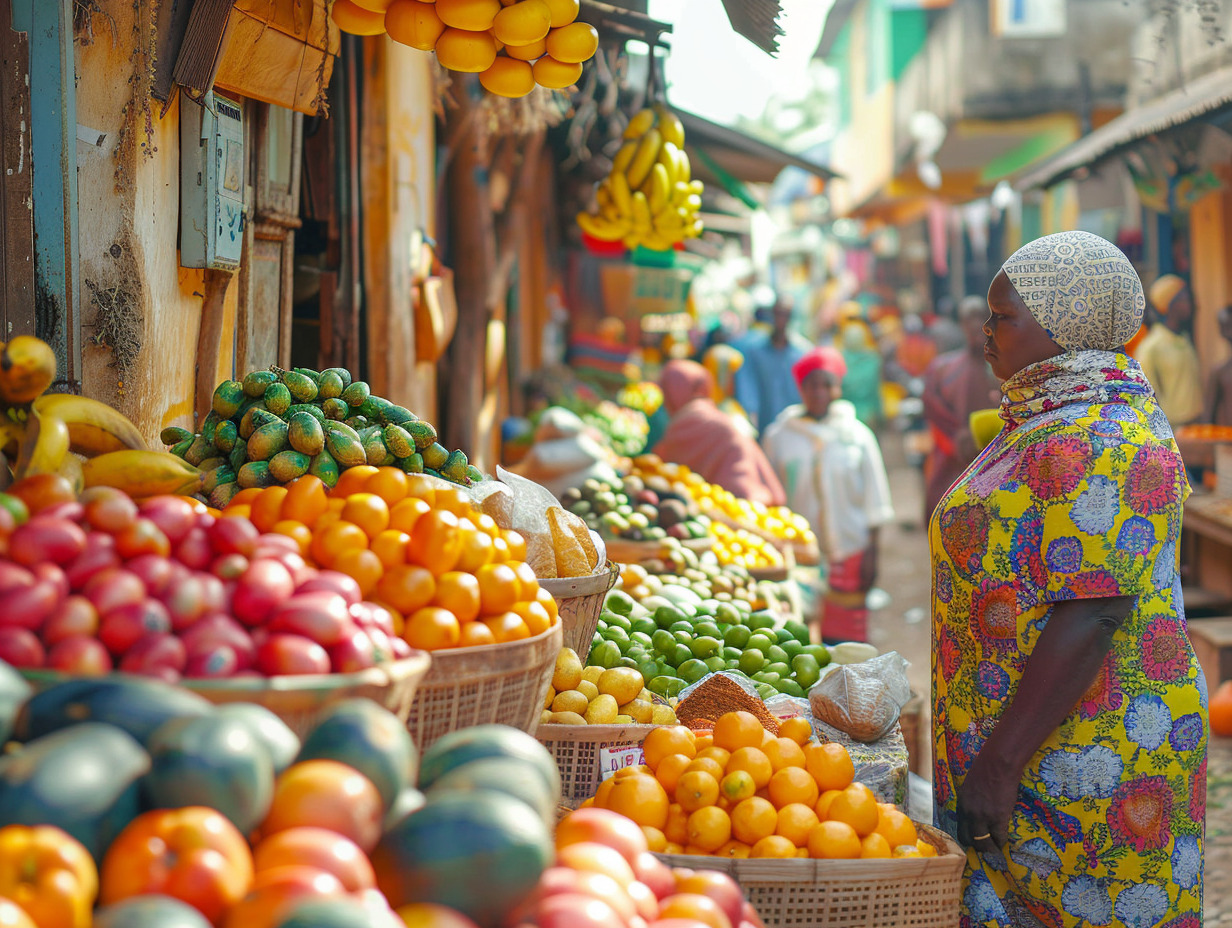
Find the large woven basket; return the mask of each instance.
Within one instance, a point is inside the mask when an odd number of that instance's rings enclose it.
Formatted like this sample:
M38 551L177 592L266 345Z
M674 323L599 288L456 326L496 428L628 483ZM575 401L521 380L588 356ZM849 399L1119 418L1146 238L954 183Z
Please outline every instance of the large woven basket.
M416 651L410 657L356 673L200 679L180 680L177 685L217 704L242 702L260 705L276 715L301 737L311 732L320 716L328 706L344 699L362 697L378 703L402 720L407 719L418 686L428 670L433 658L426 652ZM68 679L68 675L47 671L28 671L24 675L40 689Z
M671 866L720 870L735 878L767 928L955 928L960 922L961 879L966 855L948 835L932 827L916 823L918 834L936 848L939 856L931 858L909 858L838 860L790 859L736 859L667 854L655 855Z
M606 594L615 584L619 576L619 565L609 560L602 572L583 577L540 580L540 585L550 593L556 602L563 630L563 647L572 648L583 660L590 651L592 639L596 630Z
M552 755L560 772L562 788L562 804L575 808L582 802L594 795L600 784L600 751L604 748L640 745L656 726L648 724L616 725L571 725L546 723L537 727L536 736Z
M417 690L408 717L408 729L421 751L450 731L487 723L502 723L534 734L562 644L562 624L558 622L540 634L522 641L434 651L432 655L432 665Z

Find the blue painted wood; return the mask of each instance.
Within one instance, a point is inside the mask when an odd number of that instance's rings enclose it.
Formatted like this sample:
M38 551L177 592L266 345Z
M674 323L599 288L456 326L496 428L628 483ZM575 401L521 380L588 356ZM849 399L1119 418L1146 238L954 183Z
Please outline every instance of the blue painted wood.
M55 348L58 365L57 390L79 393L81 389L81 349L79 289L75 81L73 46L73 0L12 0L12 29L28 33L29 44L33 181L36 333Z

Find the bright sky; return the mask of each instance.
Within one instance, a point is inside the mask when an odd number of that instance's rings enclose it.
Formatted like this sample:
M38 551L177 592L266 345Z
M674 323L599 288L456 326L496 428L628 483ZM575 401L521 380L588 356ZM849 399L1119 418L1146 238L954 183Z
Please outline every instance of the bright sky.
M774 59L732 30L721 0L649 0L649 16L674 24L674 32L668 37L672 50L664 68L669 88L668 99L672 104L722 124L732 125L738 115L758 118L771 94L791 95L792 88L803 83L809 61L819 42L824 22L833 0L781 0L783 12L778 21L786 34L779 39L779 55Z

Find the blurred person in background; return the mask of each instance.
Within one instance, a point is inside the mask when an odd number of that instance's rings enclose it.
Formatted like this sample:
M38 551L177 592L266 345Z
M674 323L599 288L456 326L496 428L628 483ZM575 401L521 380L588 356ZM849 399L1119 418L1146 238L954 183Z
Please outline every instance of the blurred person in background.
M1193 314L1192 296L1185 282L1179 276L1168 274L1160 277L1150 287L1149 298L1156 314L1156 320L1138 346L1136 357L1154 389L1157 400L1173 427L1196 421L1204 411L1203 394L1197 354L1188 333Z
M961 301L958 308L959 323L965 338L965 347L942 354L932 362L924 377L923 409L932 437L932 449L925 465L925 526L942 496L975 458L977 452L969 423L971 414L977 411L997 407L1000 402L1000 386L985 358L983 324L988 314L985 298L969 295Z
M1208 408L1204 418L1206 422L1221 426L1232 427L1232 360L1227 360L1212 373L1210 390L1208 392ZM1217 318L1220 334L1232 346L1232 304L1222 309Z
M842 383L842 397L851 403L859 420L872 429L878 428L882 418L882 359L868 323L862 318L852 318L843 323L839 331L837 342L846 366L846 374Z
M808 342L789 330L793 308L782 298L773 294L771 305L759 307L759 316L764 309L769 311L770 329L767 333L751 332L734 344L744 356L744 364L735 375L735 397L759 431L764 431L786 407L800 401L799 393L790 369L810 347Z
M894 518L888 480L878 442L871 430L857 419L854 406L843 398L843 382L848 370L842 354L831 346L814 348L797 362L792 370L804 402L787 408L763 436L767 455L786 490L788 507L806 518L814 530L827 565L829 586L820 620L820 636L827 641L867 641L867 596L877 577L879 530Z
M735 376L745 362L740 351L728 344L719 343L709 347L699 361L712 376L714 384L713 400L719 409L732 417L741 431L755 439L758 433L750 421L746 412L735 398Z

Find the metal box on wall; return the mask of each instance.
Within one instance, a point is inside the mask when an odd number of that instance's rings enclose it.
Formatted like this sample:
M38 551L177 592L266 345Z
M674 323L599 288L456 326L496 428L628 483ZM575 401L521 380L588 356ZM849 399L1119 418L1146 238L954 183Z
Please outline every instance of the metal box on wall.
M199 104L181 93L181 159L180 264L185 267L233 270L238 269L243 245L244 203L246 154L244 144L243 109L239 102L209 92Z

